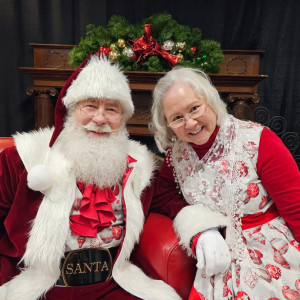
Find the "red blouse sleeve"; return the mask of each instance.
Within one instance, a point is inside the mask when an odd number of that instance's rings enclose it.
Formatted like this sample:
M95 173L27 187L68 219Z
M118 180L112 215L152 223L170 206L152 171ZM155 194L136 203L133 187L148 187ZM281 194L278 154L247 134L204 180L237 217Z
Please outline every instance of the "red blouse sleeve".
M188 205L188 204L183 197L176 185L173 174L173 167L168 165L165 158L160 171L155 180L155 187L154 196L152 200L151 207L151 211L163 214L170 217L170 218L174 219L180 210L184 207Z
M293 233L296 240L300 243L300 173L297 165L291 154L281 140L275 133L268 129L264 128L261 135L257 164L257 172L264 186L276 205L280 216L286 221Z

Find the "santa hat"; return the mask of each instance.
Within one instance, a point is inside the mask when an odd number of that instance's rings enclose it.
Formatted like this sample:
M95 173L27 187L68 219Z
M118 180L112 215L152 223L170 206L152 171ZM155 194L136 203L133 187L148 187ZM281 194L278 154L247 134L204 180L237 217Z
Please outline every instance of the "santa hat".
M107 57L102 55L97 52L92 52L70 77L63 87L58 97L55 109L55 126L53 134L49 144L50 149L63 129L65 118L67 114L67 110L76 105L76 103L89 98L102 98L118 100L123 108L123 117L125 122L133 115L134 107L127 78L121 70L118 64L112 64ZM44 165L37 165L31 169L28 175L28 186L32 189L38 191L43 191L49 188L52 184L52 180L49 172Z
M106 98L120 101L120 103L123 109L123 115L125 122L133 115L134 110L134 106L132 101L131 94L127 78L120 69L119 65L111 63L106 57L96 52L92 52L70 77L62 89L58 97L55 110L55 129L49 145L51 147L62 130L67 109L73 106L80 101L90 98Z

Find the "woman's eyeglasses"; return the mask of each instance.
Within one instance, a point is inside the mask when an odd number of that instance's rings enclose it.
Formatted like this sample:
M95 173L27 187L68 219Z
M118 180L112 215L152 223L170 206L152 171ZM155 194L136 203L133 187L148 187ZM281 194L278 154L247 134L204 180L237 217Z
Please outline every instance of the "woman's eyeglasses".
M200 105L202 106L197 106L193 107L192 111L184 116L180 117L178 117L173 121L167 124L167 126L172 128L175 129L180 127L183 126L188 118L195 119L205 115L206 110L207 106L205 105Z

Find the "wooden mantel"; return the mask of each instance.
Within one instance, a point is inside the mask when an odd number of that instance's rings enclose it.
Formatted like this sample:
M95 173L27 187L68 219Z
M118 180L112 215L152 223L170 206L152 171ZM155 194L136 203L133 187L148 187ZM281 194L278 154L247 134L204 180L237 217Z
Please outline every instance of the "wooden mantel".
M42 44L31 43L34 51L34 67L20 67L27 75L33 79L33 85L27 88L27 94L33 96L35 103L35 125L36 129L54 125L54 109L57 97L63 85L75 70L74 66L69 65L68 61L70 50L76 45ZM221 95L223 100L227 102L229 110L237 117L241 119L253 119L253 111L259 99L257 92L257 86L260 81L268 76L266 75L259 75L259 60L264 51L232 50L223 50L225 59L218 74L209 74L213 83ZM139 135L150 135L148 128L148 124L151 119L150 109L152 101L151 97L156 81L166 73L162 72L143 72L127 71L125 73L128 77L135 107L135 115L128 121L127 126L130 134Z

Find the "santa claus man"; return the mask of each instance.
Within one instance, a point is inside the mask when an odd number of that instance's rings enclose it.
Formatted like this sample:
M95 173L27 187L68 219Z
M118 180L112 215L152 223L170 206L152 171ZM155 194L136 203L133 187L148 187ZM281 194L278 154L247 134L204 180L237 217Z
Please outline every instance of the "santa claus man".
M145 216L149 208L152 195L151 180L155 165L151 154L146 147L128 139L125 123L132 116L134 109L129 86L126 78L117 65L113 65L105 58L93 52L73 74L62 89L56 104L54 129L43 129L33 132L14 135L15 146L4 150L0 156L0 215L1 221L0 244L0 300L30 300L37 299L45 295L46 299L148 299L180 299L172 287L159 280L154 280L145 275L142 270L130 261L130 256L142 230Z

